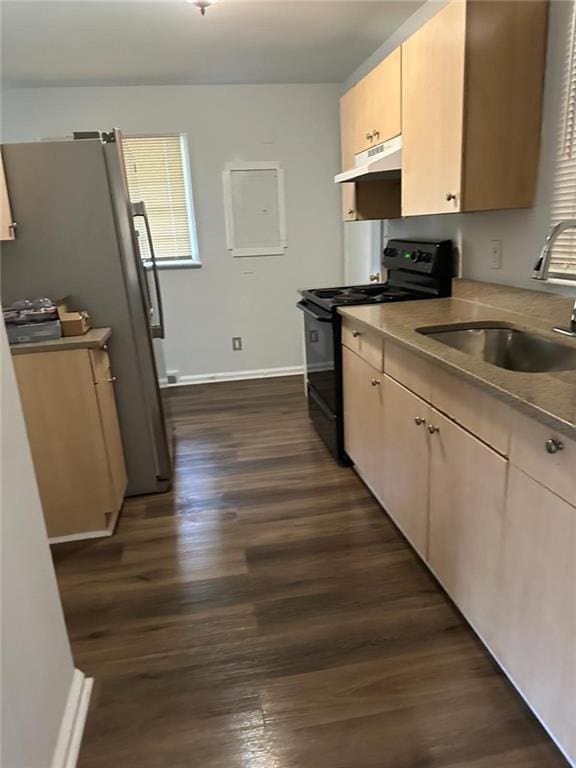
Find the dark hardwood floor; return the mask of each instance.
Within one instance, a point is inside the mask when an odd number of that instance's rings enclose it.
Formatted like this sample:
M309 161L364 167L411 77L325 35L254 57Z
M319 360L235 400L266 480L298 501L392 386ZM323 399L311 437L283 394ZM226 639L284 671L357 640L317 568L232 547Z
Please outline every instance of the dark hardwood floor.
M54 547L58 578L77 666L96 679L80 760L80 768L562 768L566 763L446 597L351 469L338 467L308 423L300 377L177 388L166 395L177 433L176 478L172 493L127 501L114 538Z

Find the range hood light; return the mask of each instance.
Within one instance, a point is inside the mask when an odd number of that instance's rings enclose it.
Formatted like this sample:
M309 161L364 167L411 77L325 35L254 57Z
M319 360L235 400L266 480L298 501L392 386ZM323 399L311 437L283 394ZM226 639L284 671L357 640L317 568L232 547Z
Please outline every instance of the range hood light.
M395 178L399 178L401 173L402 137L399 135L355 155L354 167L337 175L334 179L336 183L360 181L382 180Z

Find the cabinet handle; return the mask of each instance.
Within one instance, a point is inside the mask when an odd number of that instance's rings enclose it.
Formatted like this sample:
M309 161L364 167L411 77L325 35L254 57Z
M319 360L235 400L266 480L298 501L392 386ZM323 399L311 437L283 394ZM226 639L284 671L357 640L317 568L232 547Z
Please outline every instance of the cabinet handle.
M426 423L426 420L423 418L418 416L414 418L414 421L417 426L420 426Z
M18 226L17 222L11 222L8 227L10 233L12 237L16 237L16 231Z
M380 272L376 272L378 273L373 273L369 275L369 278L370 282L378 282L378 284L381 280L381 276Z
M113 376L105 380L106 381L110 383L113 383L117 381L117 377L115 376Z
M373 137L374 138L372 133L368 132L367 134L366 132L366 140L373 141Z
M429 424L428 427L428 432L432 435L437 433L440 431L439 427L431 424Z
M371 380L371 385L374 387L379 386L381 383L381 381L377 379L373 378Z
M350 216L354 214L354 210L353 209L349 209L348 211L348 215L350 215Z
M361 336L362 335L360 331L357 330L353 330L352 332L352 336L355 338L357 338Z
M375 130L372 133L373 138L379 139L380 135L379 131Z
M456 200L456 194L452 193L447 193L446 196L446 201L449 201Z
M546 451L550 454L555 454L560 451L564 449L564 445L561 441L551 438L546 441L545 444Z

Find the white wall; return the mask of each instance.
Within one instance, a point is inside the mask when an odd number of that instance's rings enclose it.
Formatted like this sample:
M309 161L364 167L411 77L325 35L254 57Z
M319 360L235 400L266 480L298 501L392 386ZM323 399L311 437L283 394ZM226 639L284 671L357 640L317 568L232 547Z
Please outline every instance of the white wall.
M3 323L0 329L1 359L1 389L1 606L2 610L1 643L2 655L0 764L6 768L50 768L74 673L74 667L64 621L18 395Z
M562 0L552 0L551 4L540 168L535 204L532 209L413 217L388 221L384 228L386 237L427 238L451 238L462 250L462 275L469 278L543 290L562 290L556 285L545 285L531 280L530 275L549 225L550 199L554 176L561 98L562 66L569 26L571 4ZM493 271L490 266L490 242L493 238L503 242L502 269ZM430 8L438 7L438 3L430 3L411 17L421 22ZM404 26L407 35L413 30L409 20ZM355 74L347 82L355 82ZM402 41L395 37L395 45ZM357 74L363 74L364 67Z
M164 271L161 276L168 335L163 347L166 369L178 369L182 375L297 366L302 364L301 317L295 306L298 288L341 283L342 275L342 231L339 208L339 193L332 180L339 167L338 85L260 86L161 86L21 89L3 92L3 142L64 135L78 129L105 129L118 126L127 133L185 131L188 137L202 269ZM221 174L225 163L232 160L279 160L286 173L288 248L284 256L234 259L226 251ZM231 336L243 336L244 352L231 352Z

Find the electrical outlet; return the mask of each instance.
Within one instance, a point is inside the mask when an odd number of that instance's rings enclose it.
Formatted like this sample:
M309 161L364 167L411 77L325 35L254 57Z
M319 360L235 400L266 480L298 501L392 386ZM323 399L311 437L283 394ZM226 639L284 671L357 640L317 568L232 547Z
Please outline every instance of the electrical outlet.
M501 269L502 263L502 240L490 240L490 268L497 270Z
M242 351L242 337L233 337L232 340L232 347L233 351Z

